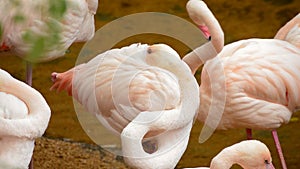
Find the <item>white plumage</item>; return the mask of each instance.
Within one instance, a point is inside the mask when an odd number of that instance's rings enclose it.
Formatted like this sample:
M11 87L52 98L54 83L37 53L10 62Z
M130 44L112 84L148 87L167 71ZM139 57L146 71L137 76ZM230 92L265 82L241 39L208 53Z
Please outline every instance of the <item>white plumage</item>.
M257 140L248 140L246 141L242 141L231 146L225 148L213 158L210 164L210 168L206 167L197 167L193 169L227 169L228 169L232 167L232 165L237 164L241 166L242 168L247 169L275 169L272 163L272 159L271 154L267 146L263 143ZM187 169L191 169L193 168L184 168Z
M42 136L46 129L50 118L50 109L45 100L39 92L22 82L15 79L2 69L0 69L0 168L16 168L27 169L33 152L35 139Z
M132 45L118 49L112 49L97 56L88 62L80 65L64 73L52 73L54 84L51 89L66 90L76 98L90 113L94 113L103 124L113 132L120 135L122 144L122 149L126 162L130 165L139 168L174 168L185 150L188 143L189 135L199 104L199 96L198 85L189 68L180 58L178 54L173 49L166 45L161 44L151 45L132 44ZM147 152L142 142L146 140L150 140L158 147L152 152Z
M0 3L0 10L2 11L0 15L0 24L2 36L0 38L0 45L4 44L18 55L26 60L33 62L48 61L64 55L66 51L71 45L74 42L86 41L92 38L95 30L94 21L94 16L96 12L98 4L98 0L61 0L57 1L43 0L17 0L19 1L2 0ZM43 55L38 58L32 58L28 56L33 47L33 42L38 42L43 43L44 47ZM61 11L63 7L67 7L65 13L63 13L61 18L55 16L55 12ZM50 4L55 4L59 4L57 9L52 9ZM44 41L38 41L37 38L44 39ZM53 41L56 38L60 38L57 42Z

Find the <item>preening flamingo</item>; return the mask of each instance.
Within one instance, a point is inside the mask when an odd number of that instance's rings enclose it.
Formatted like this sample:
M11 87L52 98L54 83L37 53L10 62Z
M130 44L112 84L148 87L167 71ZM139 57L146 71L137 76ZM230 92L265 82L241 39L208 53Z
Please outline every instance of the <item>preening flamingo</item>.
M210 165L210 168L206 167L198 167L193 169L230 169L231 168L233 164L237 164L241 166L242 168L247 169L275 169L272 163L272 158L269 150L267 146L263 143L257 140L247 140L235 144L224 149L213 158ZM191 169L193 168L184 168L187 169Z
M13 1L7 0L2 0L0 3L0 10L2 11L0 15L0 45L5 50L9 49L15 53L18 56L26 60L28 63L49 61L64 55L66 51L71 45L74 42L86 41L92 38L95 32L94 19L94 15L96 12L98 5L98 0L61 0L57 1L41 0L30 1L26 0ZM30 64L28 64L27 79L28 83L31 84L31 73L32 69Z
M14 78L4 70L0 69L0 168L14 168L27 169L33 153L35 139L42 136L46 129L50 118L50 109L47 103L41 94L37 91L26 84Z
M176 51L164 44L149 45L143 44L134 44L120 49L113 49L98 55L87 63L78 66L64 73L53 73L52 76L54 83L51 89L59 91L65 90L83 105L90 113L94 113L103 124L113 132L121 135L122 151L126 162L130 165L139 168L174 168L187 147L190 132L199 104L199 90L198 85L189 68L180 58ZM156 146L155 150L147 151L146 145L148 140Z
M200 98L201 102L198 117L199 120L203 122L210 116L215 121L219 121L212 114L219 114L222 109L218 109L211 112L209 110L212 102L220 104L225 104L224 111L217 127L220 129L241 128L257 129L272 130L272 134L284 169L286 166L277 135L276 129L285 123L288 123L293 113L300 105L300 97L299 93L300 87L300 62L299 37L300 33L299 24L299 13L295 18L282 28L278 33L276 37L282 39L251 39L239 41L226 45L220 53L214 58L208 61L204 65L201 77L200 94ZM205 2L197 0L189 0L194 8L187 6L189 13L200 13L204 10L208 10L207 6L199 5ZM217 97L213 98L212 89L213 91L212 83L224 84L224 91L218 92L225 92L225 98L223 103L223 98ZM212 30L216 30L219 26L217 22L213 22L214 16L209 16L212 18L205 18L208 26L211 22L214 25ZM201 65L195 62L188 62L193 72ZM183 60L189 60L196 59L198 55L187 55ZM190 15L195 22L199 19ZM211 36L212 42L215 38L219 37ZM223 74L218 74L213 72L223 72ZM219 105L211 105L216 107Z

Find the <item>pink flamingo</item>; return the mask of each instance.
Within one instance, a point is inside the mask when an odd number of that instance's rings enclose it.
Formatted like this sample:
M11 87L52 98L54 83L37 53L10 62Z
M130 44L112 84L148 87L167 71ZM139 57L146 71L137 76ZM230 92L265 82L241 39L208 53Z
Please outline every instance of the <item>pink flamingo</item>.
M42 136L46 129L50 118L50 109L47 103L41 94L30 86L14 78L4 70L0 69L0 168L17 168L24 169L28 168L33 152L35 139Z
M32 68L31 63L50 61L64 55L66 51L71 45L74 42L81 42L89 40L93 37L95 28L94 25L94 15L96 12L98 4L98 0L71 0L55 1L43 0L33 1L21 0L17 2L6 0L2 0L0 3L0 8L2 12L0 15L0 38L0 45L3 50L11 50L18 56L27 61L27 83L32 84ZM39 49L42 51L35 51L39 54L36 56L31 56L36 54L32 49ZM57 16L60 11L62 14Z
M235 144L224 149L213 158L210 165L210 168L206 167L198 167L193 169L230 169L231 168L233 164L237 164L241 166L242 168L247 169L275 169L272 163L272 160L270 152L267 146L263 143L257 140L247 140ZM184 168L187 169L191 169L193 168Z
M65 90L83 105L90 112L96 115L101 122L114 133L121 133L122 149L126 157L126 162L131 165L140 168L174 168L186 148L189 133L192 123L190 114L185 117L175 127L172 123L181 115L179 114L180 108L175 106L178 103L179 91L186 91L181 94L186 98L189 95L196 94L195 86L187 87L183 84L178 86L175 80L171 84L167 81L172 81L168 74L163 82L161 78L153 78L145 72L140 73L135 79L131 74L144 68L140 64L149 67L150 61L143 58L151 58L150 56L155 54L157 58L152 66L156 66L160 67L165 63L164 67L172 72L176 71L175 75L181 79L185 73L185 78L192 79L186 69L186 64L178 61L178 54L167 46L163 45L155 45L151 46L145 45L134 44L127 47L111 50L97 56L86 64L79 65L63 73L52 73L52 78L54 83L50 90L60 91ZM203 59L208 60L218 55L214 46L218 46L217 51L221 51L224 42L223 38L218 41L213 39L213 40L204 45L194 50L204 54L211 53ZM142 120L152 119L159 114L156 110L163 103L165 103L169 110L162 116L158 122L145 122L146 125L137 124ZM180 99L184 102L191 102L190 106L186 107L185 111L193 114L198 99L190 95L187 99ZM149 138L151 143L155 142L155 150L149 150L146 143ZM160 48L177 57L170 56L168 60L166 52L158 52ZM157 71L155 67L155 76L166 76L161 71ZM177 145L172 150L162 155L164 151L175 144ZM176 143L180 137L179 135L185 136L180 144ZM206 27L200 27L204 34L208 35ZM150 94L154 91L158 91L150 98ZM179 73L177 69L182 69L182 73ZM175 63L179 66L175 66L169 67ZM119 106L123 104L131 106ZM167 131L166 127L172 130ZM112 91L111 86L115 86ZM165 98L169 98L166 103ZM152 109L153 113L148 111ZM213 34L218 32L210 32ZM148 110L146 113L142 111ZM171 129L174 127L178 129ZM160 134L164 131L163 135ZM128 95L130 96L128 101Z
M287 169L277 134L276 129L285 123L288 123L293 113L300 105L300 97L299 93L300 87L300 66L299 62L300 56L299 44L300 27L300 14L294 18L278 32L274 39L251 39L239 41L226 45L216 57L208 61L204 65L201 77L200 94L200 98L201 102L198 116L198 120L202 122L211 117L214 122L218 122L217 129L243 128L247 128L247 137L251 138L251 129L256 129L271 130L281 162L283 168ZM211 36L212 42L219 36L222 38L223 34L217 22L214 22L215 19L213 15L201 14L205 11L209 10L203 1L195 0L190 0L187 9L192 19L198 24L211 25L208 30L210 32L218 32ZM183 60L187 62L194 73L202 63L201 61L195 62L199 58L196 52L184 56ZM212 90L220 88L219 93L225 92L224 97L216 97L212 99L212 91ZM210 112L210 106L212 102L216 103L214 111ZM194 17L194 13L201 17ZM216 50L220 47L216 45ZM221 117L216 117L217 113ZM224 103L224 107L220 106Z
M98 119L109 129L113 132L121 135L122 150L125 160L128 164L137 168L174 168L187 147L189 136L193 121L199 105L199 93L198 85L189 68L180 58L176 51L164 44L149 45L143 44L134 44L120 49L113 49L98 55L87 63L79 65L74 68L63 73L53 73L52 76L54 83L50 90L56 89L58 91L65 90L77 100L91 113L95 114ZM154 149L150 150L146 147L154 142Z

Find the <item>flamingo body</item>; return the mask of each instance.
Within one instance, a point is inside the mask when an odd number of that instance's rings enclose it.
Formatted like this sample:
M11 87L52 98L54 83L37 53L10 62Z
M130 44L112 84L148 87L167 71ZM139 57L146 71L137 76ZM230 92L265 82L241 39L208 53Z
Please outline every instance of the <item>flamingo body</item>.
M0 137L0 168L26 168L28 165L32 155L34 147L34 142L31 140L13 137ZM25 119L28 114L28 110L24 102L19 99L11 94L7 94L3 92L0 92L0 117L6 119Z
M64 55L66 50L70 47L73 42L87 41L94 36L94 15L97 9L98 1L94 0L66 0L66 10L62 15L62 17L55 17L55 14L52 14L50 5L52 1L46 0L23 0L15 2L8 0L4 0L0 2L0 9L2 12L0 15L1 34L0 41L0 45L9 48L19 56L31 62L35 62L48 61ZM33 59L28 56L31 49L36 45L31 42L37 40L34 38L41 38L40 44L44 45L43 56ZM59 39L55 44L48 42L50 38L55 38ZM65 1L57 1L57 3L63 2ZM63 4L59 5L63 7ZM44 41L41 40L44 37Z
M204 66L201 81L200 89L201 105L198 119L204 122L208 114L211 100L210 78L224 80L223 78L215 77L208 77L207 67L216 67L216 60L221 60L224 70L226 90L226 98L225 109L221 120L218 126L219 129L240 128L265 129L274 129L280 127L282 124L290 122L289 121L294 110L300 106L300 94L299 96L300 85L296 82L300 82L300 65L298 61L300 58L300 50L296 47L289 43L284 41L272 39L250 39L236 42L225 46L217 57L207 62Z
M208 32L214 33L211 37L211 41L216 52L211 52L211 47L201 48L197 49L186 55L183 59L189 66L193 73L206 61L201 77L200 94L201 99L200 112L198 115L198 119L205 122L205 126L211 133L217 128L221 129L238 128L247 128L247 138L251 140L252 136L251 129L272 129L272 133L274 140L281 162L282 168L287 169L279 141L276 129L284 123L288 123L293 112L299 108L299 81L299 56L300 14L296 16L279 30L274 39L253 39L243 40L227 45L223 48L224 39L223 32L215 18L203 1L199 0L190 0L187 6L188 13L193 21L201 28L207 24ZM209 61L205 60L201 62L201 58L212 58ZM200 140L205 135L200 134Z
M28 110L26 104L19 99L13 95L2 92L0 94L1 101L0 99L0 116L7 119L20 119L25 118L28 114ZM19 106L14 106L14 105L18 105Z
M199 96L198 85L189 68L180 58L178 54L173 49L166 45L160 44L155 45L137 44L132 45L118 49L112 49L97 56L88 62L80 65L64 73L52 73L54 84L51 89L66 90L86 108L89 112L94 113L102 123L113 132L121 135L122 149L125 160L128 164L137 168L174 168L175 166L186 149L192 124L199 105ZM157 147L154 151L148 152L144 150L145 146L141 143L147 140L153 142Z
M15 79L6 72L0 69L0 168L16 168L27 169L32 156L34 147L34 142L35 138L41 137L47 127L50 117L50 108L40 93L24 83Z

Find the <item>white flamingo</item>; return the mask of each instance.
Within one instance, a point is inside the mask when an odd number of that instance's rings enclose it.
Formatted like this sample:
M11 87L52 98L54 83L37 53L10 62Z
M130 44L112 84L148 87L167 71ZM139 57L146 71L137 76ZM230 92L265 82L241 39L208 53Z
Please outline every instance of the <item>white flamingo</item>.
M242 128L249 128L247 132L251 138L250 129L257 129L272 130L272 134L281 160L282 167L286 169L286 166L278 138L276 129L285 123L288 123L292 114L300 105L300 97L299 93L300 87L300 66L299 61L300 57L299 42L300 28L300 13L295 18L282 28L274 39L251 39L238 41L234 43L226 45L220 53L214 58L208 61L204 65L201 77L200 94L201 105L198 119L203 122L209 117L218 122L218 129ZM209 10L203 1L195 0L189 0L190 6L187 6L190 14L197 13L198 17L204 11ZM209 27L210 32L218 31L220 33L211 36L212 41L220 35L223 35L213 15L205 15L204 13L203 18L205 24L214 26ZM201 62L190 62L190 60L194 60L199 57L195 54L188 54L183 60L187 61L193 72L200 66ZM213 95L212 91L219 88L225 89L222 91L216 91L220 93L224 92L224 98L218 97L212 99ZM210 112L209 110L212 102L217 103L215 110ZM190 15L193 20L197 23L202 24L198 19ZM224 103L224 111L218 107ZM224 83L224 88L220 87ZM218 118L216 114L221 115Z
M35 139L42 136L46 129L50 118L50 108L41 94L37 91L21 81L15 79L8 73L0 68L0 168L11 169L19 168L22 169L27 169L33 153Z
M92 38L95 31L94 20L94 16L97 10L98 4L98 0L61 0L57 1L45 0L20 0L16 1L6 0L0 0L0 10L2 11L0 15L0 51L11 50L18 56L27 61L26 70L26 81L28 85L32 86L32 63L49 61L55 59L64 55L73 42L83 42ZM61 12L62 12L59 16L55 16ZM38 52L33 52L34 48ZM34 53L38 56L33 57ZM32 164L31 162L30 168L32 168Z
M60 91L64 89L82 104L90 112L95 114L102 123L114 133L121 134L122 150L126 162L130 165L139 168L174 168L187 147L190 132L193 122L194 117L199 105L199 96L198 85L189 68L180 58L174 50L165 44L150 45L133 44L119 49L113 49L99 55L88 62L78 66L64 73L52 73L54 84L51 88ZM148 151L144 144L145 140L150 140L151 143L155 143L156 149Z
M235 144L224 149L213 158L210 165L210 168L206 167L197 167L193 169L230 169L231 168L233 164L237 164L241 166L242 168L247 169L275 169L272 163L272 158L269 150L267 146L263 143L257 140L247 140ZM191 169L193 168L184 168L187 169Z
M61 0L57 1L43 0L20 0L16 1L4 0L0 0L0 10L2 11L0 15L0 42L0 46L6 50L10 49L12 51L18 56L24 59L28 62L27 75L28 84L31 84L32 69L30 63L50 61L64 55L73 42L81 42L86 41L92 38L95 31L94 18L98 5L98 0ZM42 53L33 59L32 56L35 52L31 52L33 48L43 50L41 51L36 51ZM60 16L55 16L61 12Z

